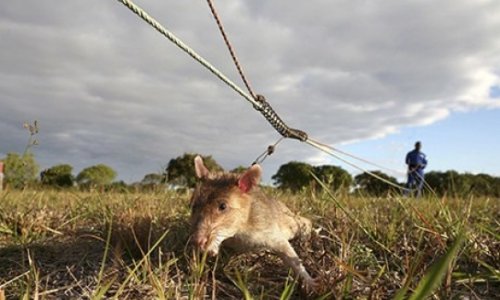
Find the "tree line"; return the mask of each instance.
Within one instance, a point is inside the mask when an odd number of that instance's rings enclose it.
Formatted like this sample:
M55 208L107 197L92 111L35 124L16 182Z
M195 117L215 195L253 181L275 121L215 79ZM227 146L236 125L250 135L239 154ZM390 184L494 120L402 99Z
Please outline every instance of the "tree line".
M44 170L39 173L39 166L31 152L21 155L14 153L8 153L6 157L2 159L4 166L5 185L10 188L19 189L38 185L62 188L67 188L77 186L83 187L98 186L104 186L112 184L117 175L116 171L104 164L99 164L85 168L79 172L76 177L73 174L73 167L68 164L59 164Z
M167 188L192 188L196 183L193 161L196 154L186 153L169 161L164 171L146 174L141 181L130 184L120 181L115 181L118 173L106 164L97 164L83 169L78 174L74 175L72 166L68 164L59 164L40 171L33 155L29 152L25 154L10 153L2 160L4 164L5 184L8 188L18 189L37 186L55 188L73 188L88 189L97 188L107 190L161 190ZM272 176L273 183L277 188L295 193L305 190L320 192L325 185L331 192L353 193L369 196L383 196L401 193L401 190L366 173L357 174L353 177L350 173L338 166L328 165L314 166L300 161L291 161L279 167L277 173ZM426 174L425 179L428 193L434 193L439 196L481 196L500 197L500 177L483 174L460 173L452 170L443 172L433 171ZM202 156L207 167L214 172L223 171L222 167L210 156ZM375 169L373 173L389 182L403 187L405 182L398 182L397 179ZM230 172L243 172L247 167L239 166Z

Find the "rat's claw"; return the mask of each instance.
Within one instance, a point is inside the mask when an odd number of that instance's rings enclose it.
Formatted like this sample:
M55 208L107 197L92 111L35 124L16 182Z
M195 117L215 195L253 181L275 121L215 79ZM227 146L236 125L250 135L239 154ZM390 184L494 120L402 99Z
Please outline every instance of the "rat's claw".
M318 277L314 278L309 278L303 281L303 286L308 294L309 293L315 292L319 290L321 286L321 279Z

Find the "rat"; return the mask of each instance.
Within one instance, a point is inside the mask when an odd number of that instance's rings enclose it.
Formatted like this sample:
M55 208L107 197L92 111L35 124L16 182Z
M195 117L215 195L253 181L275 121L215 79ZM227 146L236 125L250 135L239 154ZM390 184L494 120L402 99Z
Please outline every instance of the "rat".
M268 198L259 188L262 170L258 164L254 164L242 174L226 173L211 173L205 166L201 157L196 155L194 162L196 175L200 180L192 195L191 202L191 218L192 240L196 247L212 256L216 256L221 246L231 248L239 252L244 252L262 250L268 250L281 258L285 264L292 268L296 276L300 278L307 288L314 288L317 284L307 271L289 241L298 237L306 237L310 235L312 228L312 224L310 220L292 213L280 200Z

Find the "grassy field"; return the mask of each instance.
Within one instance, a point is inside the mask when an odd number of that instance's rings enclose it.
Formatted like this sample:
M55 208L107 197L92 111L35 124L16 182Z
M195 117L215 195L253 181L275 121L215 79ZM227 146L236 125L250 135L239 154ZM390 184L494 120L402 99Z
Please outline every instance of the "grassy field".
M307 269L321 280L321 289L310 295L301 290L281 261L269 253L263 252L231 256L223 253L216 259L204 258L189 246L188 201L189 195L172 192L158 193L97 193L42 191L5 191L0 194L0 299L245 299L406 299L410 298L455 299L496 299L500 293L500 208L499 199L406 199L398 197L381 198L355 197L347 195L315 195L305 192L298 195L282 194L276 191L269 192L283 201L293 210L313 220L315 232L311 238L294 244Z

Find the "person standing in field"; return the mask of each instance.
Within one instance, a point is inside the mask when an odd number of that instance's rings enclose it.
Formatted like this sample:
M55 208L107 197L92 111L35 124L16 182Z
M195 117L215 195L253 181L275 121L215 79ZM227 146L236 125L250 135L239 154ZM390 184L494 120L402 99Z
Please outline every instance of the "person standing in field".
M417 197L421 197L422 190L424 183L424 169L427 165L427 161L426 156L421 150L422 145L420 141L416 141L414 150L407 153L405 161L408 167L408 180L406 186L408 190L407 190L406 194L408 194L412 188L416 188L417 192Z

